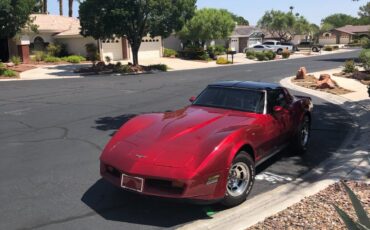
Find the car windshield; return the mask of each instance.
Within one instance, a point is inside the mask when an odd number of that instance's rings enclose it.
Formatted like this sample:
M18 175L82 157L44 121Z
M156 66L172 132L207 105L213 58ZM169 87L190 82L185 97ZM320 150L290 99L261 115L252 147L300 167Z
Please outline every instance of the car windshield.
M264 92L262 91L253 90L236 88L212 87L208 87L202 92L194 102L193 105L221 108L251 112L259 113L263 113L264 105Z

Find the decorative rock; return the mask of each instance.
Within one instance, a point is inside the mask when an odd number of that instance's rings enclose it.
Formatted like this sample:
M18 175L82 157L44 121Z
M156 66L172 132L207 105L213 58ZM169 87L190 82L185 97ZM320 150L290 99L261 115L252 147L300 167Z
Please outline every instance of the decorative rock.
M307 73L307 71L305 67L301 67L298 71L296 77L296 79L304 79L306 77Z
M10 67L14 67L16 65L14 63L10 62L5 64L7 65L5 66Z
M328 89L333 89L337 86L336 85L335 81L332 80L330 75L328 74L321 74L318 81L317 80L317 85L316 87L321 89L325 89L330 88Z

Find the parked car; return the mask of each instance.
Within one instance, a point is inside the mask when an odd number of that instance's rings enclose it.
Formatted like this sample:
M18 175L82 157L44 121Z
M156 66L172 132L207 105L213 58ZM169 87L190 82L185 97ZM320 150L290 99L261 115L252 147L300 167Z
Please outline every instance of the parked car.
M220 201L227 206L235 206L245 201L254 183L256 167L277 153L288 145L293 146L297 153L304 153L308 146L310 135L311 120L313 105L309 97L291 95L286 88L273 83L231 81L225 81L209 85L199 96L190 98L191 105L179 110L171 112L146 114L136 116L123 125L106 146L100 158L100 172L103 178L123 189L146 195L190 200L200 202L215 202Z
M297 46L298 51L299 50L304 49L309 49L313 51L314 52L319 52L323 47L323 45L317 44L311 41L302 41L304 42L300 42Z
M266 51L270 51L268 50L274 51L274 49L269 46L265 45L255 45L255 46L248 48L247 47L244 51L244 53L247 51L261 51L259 52Z
M293 52L298 51L297 45L291 42L281 42L281 45L286 46L292 47L292 50Z
M261 44L266 45L272 48L273 48L273 49L276 53L280 55L285 49L287 49L292 52L293 52L293 46L287 45L282 45L281 42L274 40L268 40L264 42Z

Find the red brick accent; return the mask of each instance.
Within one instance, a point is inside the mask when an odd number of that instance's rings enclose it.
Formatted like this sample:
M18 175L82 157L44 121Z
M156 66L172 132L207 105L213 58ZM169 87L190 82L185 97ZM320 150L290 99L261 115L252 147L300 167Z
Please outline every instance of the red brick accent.
M29 49L29 45L18 45L18 53L21 58L23 63L26 64L30 63L29 62L29 55L30 57Z

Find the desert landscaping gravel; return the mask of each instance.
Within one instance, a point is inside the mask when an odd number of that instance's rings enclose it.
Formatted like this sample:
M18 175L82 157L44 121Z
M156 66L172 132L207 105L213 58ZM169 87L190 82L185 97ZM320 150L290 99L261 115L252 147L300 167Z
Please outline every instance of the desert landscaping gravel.
M336 183L319 192L315 195L305 198L300 202L280 212L273 216L267 218L263 221L247 229L249 230L282 229L336 229L346 229L344 224L334 209L333 204L337 205L350 215L353 219L357 221L356 215L348 196L343 187L340 183ZM368 214L370 213L370 181L366 182L354 181L346 181L347 185L351 188L361 201Z

